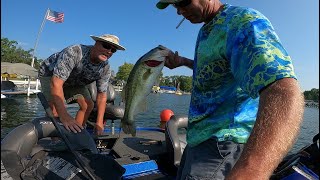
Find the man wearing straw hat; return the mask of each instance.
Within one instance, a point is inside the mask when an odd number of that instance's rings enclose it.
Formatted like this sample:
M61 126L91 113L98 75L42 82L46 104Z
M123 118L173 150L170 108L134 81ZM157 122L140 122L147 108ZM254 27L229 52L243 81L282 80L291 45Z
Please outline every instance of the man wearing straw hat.
M187 141L188 145L184 150L179 169L177 179L225 179L229 180L246 179L269 179L275 169L293 145L297 137L302 120L304 104L303 96L295 75L291 59L283 46L270 22L263 14L251 8L241 7L221 3L220 0L160 0L157 4L158 9L163 9L172 4L177 13L194 24L203 23L198 35L195 45L195 54L192 60L181 56L177 53L171 52L167 58L165 65L171 69L181 66L190 67L193 71L192 93L188 118Z
M109 65L108 61L117 50L125 50L125 48L119 44L119 38L114 35L106 34L99 36L90 36L96 43L93 45L74 45L67 47L61 51L53 54L48 58L42 62L39 71L39 77L41 84L42 91L49 102L49 104L53 111L54 116L58 117L66 129L75 133L81 132L94 106L92 99L86 85L96 81L97 89L97 109L98 111L95 130L96 134L102 132L104 128L103 123L103 118L106 105L108 82L111 75L110 65ZM79 105L79 109L74 119L68 112L65 106L65 101L69 102L75 100Z

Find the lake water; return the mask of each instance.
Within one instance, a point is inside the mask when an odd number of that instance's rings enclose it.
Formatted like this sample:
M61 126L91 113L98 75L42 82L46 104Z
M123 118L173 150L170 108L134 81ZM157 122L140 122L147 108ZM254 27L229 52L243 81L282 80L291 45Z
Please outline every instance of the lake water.
M45 112L41 104L36 95L31 95L31 97L27 97L24 95L5 99L1 99L1 139L3 139L7 133L11 131L14 128L37 117L45 116ZM150 94L148 98L147 107L146 111L138 114L136 117L136 122L137 126L142 127L157 127L159 124L160 116L159 118L160 112L164 109L171 109L174 113L176 115L186 116L188 112L188 108L190 100L191 95L183 95L179 96L174 94ZM305 108L304 119L298 139L291 151L291 153L297 151L311 142L314 135L316 135L319 131L319 109L315 108ZM77 103L72 105L68 105L68 110L70 114L74 115L78 109ZM118 95L115 103L117 104L121 101ZM119 121L114 122L117 128L119 125Z

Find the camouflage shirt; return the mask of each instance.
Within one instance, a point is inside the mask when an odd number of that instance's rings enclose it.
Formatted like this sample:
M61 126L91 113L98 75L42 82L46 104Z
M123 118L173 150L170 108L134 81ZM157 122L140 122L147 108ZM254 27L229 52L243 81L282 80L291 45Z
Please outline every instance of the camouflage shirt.
M231 140L238 143L245 143L247 140L253 128L255 122L258 109L259 99L259 91L274 81L284 78L296 78L293 68L291 59L282 45L269 20L259 12L253 9L233 6L226 4L223 10L218 13L212 21L202 27L199 32L195 49L193 76L193 86L188 119L189 119L187 137L187 141L189 145L194 146L208 139L213 136L217 137L219 141Z
M97 90L100 92L106 92L108 87L108 82L111 75L110 64L109 66L108 61L103 62L99 64L94 64L90 62L90 51L93 46L79 45L74 45L66 48L59 52L52 55L41 63L39 71L39 77L43 77L50 76L54 75L61 79L65 81L64 86L84 86L89 84L93 82L93 81L97 81Z

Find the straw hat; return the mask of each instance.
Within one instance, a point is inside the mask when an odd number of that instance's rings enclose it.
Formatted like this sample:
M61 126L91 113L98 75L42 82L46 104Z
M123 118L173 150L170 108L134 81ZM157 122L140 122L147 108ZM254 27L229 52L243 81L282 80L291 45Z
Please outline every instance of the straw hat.
M90 37L96 41L100 41L109 43L113 45L119 50L125 50L125 48L119 44L119 38L117 36L108 34L103 34L105 35L97 36L90 35Z

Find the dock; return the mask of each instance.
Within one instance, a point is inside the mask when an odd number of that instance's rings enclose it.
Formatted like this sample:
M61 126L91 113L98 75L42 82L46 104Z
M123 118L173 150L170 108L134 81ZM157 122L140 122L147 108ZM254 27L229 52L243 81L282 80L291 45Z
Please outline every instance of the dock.
M30 89L29 87L28 89L28 80L26 79L24 80L9 80L17 87L14 91L10 90L6 90L6 89L1 90L1 94L4 95L28 95L26 96L33 94L35 94L42 91L39 90L39 85L41 88L40 81L38 79L34 81L30 81ZM29 94L28 93L29 88ZM4 98L3 96L2 98Z

